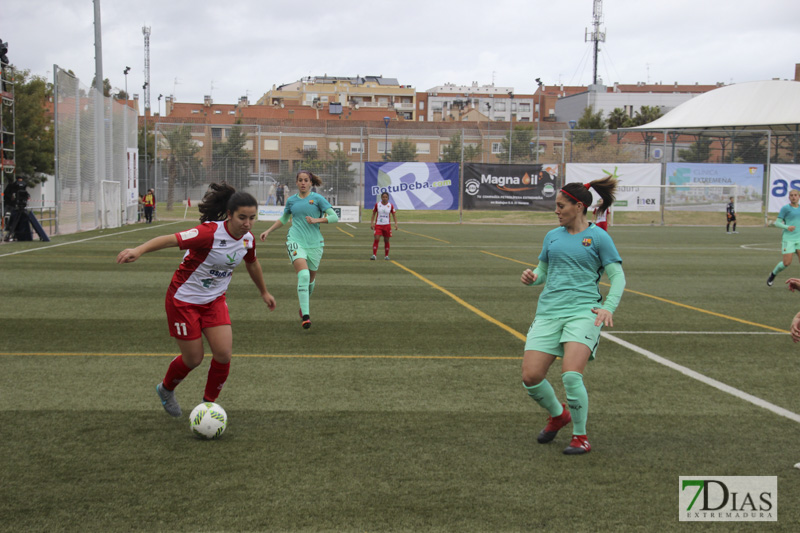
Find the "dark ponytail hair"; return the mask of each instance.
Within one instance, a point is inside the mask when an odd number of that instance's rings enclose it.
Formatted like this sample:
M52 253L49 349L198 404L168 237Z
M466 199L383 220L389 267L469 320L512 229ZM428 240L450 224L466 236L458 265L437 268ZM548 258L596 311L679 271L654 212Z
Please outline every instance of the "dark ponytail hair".
M296 181L298 177L299 179L299 175L304 173L308 175L311 181L312 185L318 187L322 185L321 179L316 175L310 171L306 170L299 170L296 175Z
M211 183L198 208L201 214L200 222L217 221L222 221L226 219L228 212L233 213L240 207L258 207L257 201L251 194L244 192L236 192L235 188L225 183Z
M602 213L606 212L615 201L615 193L617 185L617 179L608 176L592 181L584 185L579 182L573 182L566 184L561 190L568 201L576 205L580 201L584 206L584 214L586 214L593 200L592 195L589 191L589 188L593 188L598 194L602 200L602 204L598 207L598 211Z

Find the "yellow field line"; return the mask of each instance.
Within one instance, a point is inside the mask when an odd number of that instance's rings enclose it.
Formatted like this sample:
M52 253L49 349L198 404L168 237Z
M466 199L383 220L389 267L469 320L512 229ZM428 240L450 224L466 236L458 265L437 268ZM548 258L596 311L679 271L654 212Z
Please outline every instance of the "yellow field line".
M416 233L401 229L399 229L399 231L426 238L445 243L450 244L450 242L422 234Z
M336 228L337 229L343 233L344 233L352 238L354 238L354 235L342 229L337 225Z
M499 258L518 263L523 265L528 266L535 268L537 266L532 264L514 259L503 256L489 252L481 250L482 253Z
M454 300L458 303L474 313L510 333L522 341L526 341L526 336L483 312L460 298L454 294L401 264L396 261L390 261L394 264L413 275L422 281L428 284L434 288L440 291Z
M625 288L625 292L628 292L680 307L741 323L774 331L788 334L790 331L758 323L753 322L735 317L700 308L677 302L653 295ZM492 256L515 262L535 268L535 265L513 259L488 252L482 250L481 252ZM601 285L610 286L608 283L600 282Z
M457 356L395 355L313 355L249 354L233 354L237 357L283 359L421 359L444 360L516 360L520 357L484 356ZM0 356L97 356L128 357L175 357L177 353L100 353L56 352L0 352Z

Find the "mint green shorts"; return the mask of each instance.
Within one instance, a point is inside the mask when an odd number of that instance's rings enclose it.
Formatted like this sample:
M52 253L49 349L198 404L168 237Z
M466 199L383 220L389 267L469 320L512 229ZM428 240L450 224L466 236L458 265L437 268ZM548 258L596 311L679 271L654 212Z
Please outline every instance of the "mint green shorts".
M323 254L323 247L305 248L293 241L287 241L286 246L287 252L291 261L293 262L297 259L304 259L307 263L309 271L317 271Z
M796 240L782 239L782 254L791 254L799 250L800 250L800 241Z
M590 360L594 360L599 343L602 326L595 326L596 315L591 313L567 318L536 318L529 328L525 346L525 351L535 350L550 354L558 358L563 357L564 353L563 342L579 342L589 347L591 351Z

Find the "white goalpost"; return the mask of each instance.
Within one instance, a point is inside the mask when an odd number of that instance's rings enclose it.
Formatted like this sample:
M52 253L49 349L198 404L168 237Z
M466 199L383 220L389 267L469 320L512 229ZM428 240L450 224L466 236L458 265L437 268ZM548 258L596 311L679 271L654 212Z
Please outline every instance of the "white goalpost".
M122 225L121 189L120 183L116 181L101 180L101 228L116 228Z

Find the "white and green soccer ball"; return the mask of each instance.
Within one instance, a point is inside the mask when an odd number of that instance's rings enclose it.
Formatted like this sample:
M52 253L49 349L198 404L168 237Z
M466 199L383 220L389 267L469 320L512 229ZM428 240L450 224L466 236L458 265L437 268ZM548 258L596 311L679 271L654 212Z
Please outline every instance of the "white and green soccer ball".
M220 405L210 402L205 402L196 406L192 411L190 415L190 429L196 437L204 439L215 439L222 435L227 426L227 415L224 409Z

